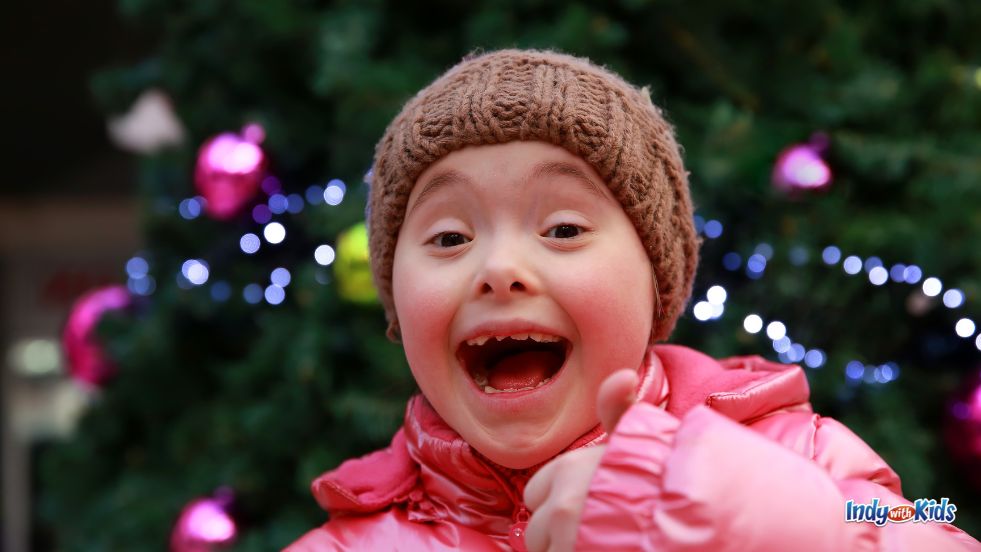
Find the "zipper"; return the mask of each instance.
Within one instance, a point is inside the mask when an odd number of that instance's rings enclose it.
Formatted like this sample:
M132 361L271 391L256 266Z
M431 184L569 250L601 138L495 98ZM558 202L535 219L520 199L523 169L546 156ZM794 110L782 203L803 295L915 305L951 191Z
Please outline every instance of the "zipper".
M520 508L514 517L514 521L509 530L508 537L508 543L515 552L526 552L527 550L524 539L524 534L530 518L530 513L522 503Z

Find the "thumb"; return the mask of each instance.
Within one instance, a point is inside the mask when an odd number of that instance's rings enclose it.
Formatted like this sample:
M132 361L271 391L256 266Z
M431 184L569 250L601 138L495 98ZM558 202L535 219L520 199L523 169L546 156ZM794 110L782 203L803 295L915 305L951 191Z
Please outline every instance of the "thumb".
M638 382L638 376L635 370L627 369L621 369L608 376L600 386L597 399L597 413L604 430L608 433L612 433L617 423L622 416L637 400L636 393Z

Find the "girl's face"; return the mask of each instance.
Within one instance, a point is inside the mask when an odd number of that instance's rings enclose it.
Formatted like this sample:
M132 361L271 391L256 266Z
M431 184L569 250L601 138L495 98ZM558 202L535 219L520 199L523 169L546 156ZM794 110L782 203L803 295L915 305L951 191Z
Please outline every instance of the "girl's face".
M421 174L412 191L394 255L393 293L407 359L420 389L442 418L479 452L500 465L522 469L548 460L596 425L596 394L603 379L617 369L639 367L648 344L653 318L654 293L653 272L643 246L629 218L590 165L560 147L538 142L514 142L462 149L440 159Z

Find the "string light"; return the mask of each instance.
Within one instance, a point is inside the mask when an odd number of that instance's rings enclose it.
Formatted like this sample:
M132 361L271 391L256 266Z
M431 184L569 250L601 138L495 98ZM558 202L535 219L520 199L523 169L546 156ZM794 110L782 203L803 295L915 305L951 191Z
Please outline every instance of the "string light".
M964 301L964 293L958 289L950 289L944 293L942 300L945 306L952 309L960 307Z
M323 266L328 266L335 260L336 254L333 248L329 245L324 244L319 246L315 249L314 256L317 263Z
M255 254L260 248L261 241L257 235L253 233L245 233L240 239L240 247L243 252L247 254Z
M970 318L961 318L955 325L955 331L958 336L964 338L969 338L973 336L976 329L975 323Z
M286 233L285 228L280 222L272 222L264 226L263 234L267 242L271 244L280 244L285 238Z

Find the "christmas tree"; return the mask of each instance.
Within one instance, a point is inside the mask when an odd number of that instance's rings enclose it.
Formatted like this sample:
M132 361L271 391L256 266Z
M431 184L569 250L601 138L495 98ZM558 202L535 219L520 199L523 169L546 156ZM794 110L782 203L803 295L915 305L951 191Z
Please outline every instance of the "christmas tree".
M870 444L901 476L906 497L948 497L959 506L957 525L975 535L981 528L978 472L980 452L965 445L981 419L981 406L970 403L981 361L977 327L981 297L981 162L981 38L981 3L902 1L883 11L879 2L660 2L625 0L598 5L561 2L261 2L128 0L119 6L133 24L161 38L153 56L138 65L104 70L92 79L93 92L109 116L123 113L148 91L163 91L184 131L181 139L146 147L134 182L143 198L145 246L120 272L132 298L131 307L106 312L97 328L116 372L97 381L102 387L71 440L51 448L44 458L38 515L59 550L157 549L168 542L182 510L199 497L216 496L237 527L236 550L268 550L284 546L326 518L309 495L310 480L345 459L385 445L401 421L405 400L415 389L400 347L385 340L383 315L368 286L362 219L374 143L406 99L470 51L511 46L556 49L591 58L648 89L676 127L683 147L704 246L693 299L672 340L719 357L750 353L805 366L816 411L839 419Z

